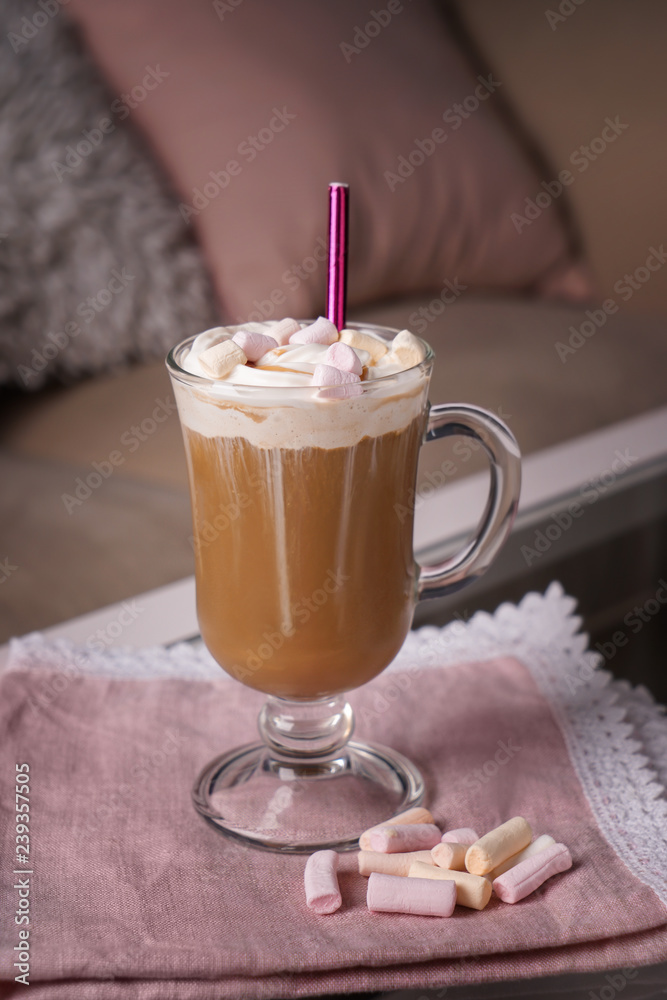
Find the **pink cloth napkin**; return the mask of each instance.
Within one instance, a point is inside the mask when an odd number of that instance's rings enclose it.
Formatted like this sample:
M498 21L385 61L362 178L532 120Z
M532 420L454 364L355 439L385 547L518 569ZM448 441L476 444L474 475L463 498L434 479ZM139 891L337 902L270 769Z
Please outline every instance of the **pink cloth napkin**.
M400 699L389 702L383 697L396 678L387 673L352 695L360 736L389 744L418 763L428 781L428 805L442 827L472 826L484 832L517 813L570 847L575 866L515 906L494 899L484 911L459 910L448 920L368 912L365 906L366 880L356 874L355 855L341 856L342 909L331 916L316 916L306 908L302 880L305 858L261 853L226 840L196 817L189 798L194 775L214 754L255 738L261 696L229 681L131 681L39 671L6 673L0 680L0 722L6 761L0 772L2 895L14 912L14 817L5 804L14 801L14 761L30 763L31 841L30 995L36 998L154 998L293 997L335 992L449 985L654 963L667 959L667 909L655 891L637 878L602 836L574 770L558 722L527 668L515 658L502 659L407 673ZM10 980L18 928L5 919L0 949L2 977Z

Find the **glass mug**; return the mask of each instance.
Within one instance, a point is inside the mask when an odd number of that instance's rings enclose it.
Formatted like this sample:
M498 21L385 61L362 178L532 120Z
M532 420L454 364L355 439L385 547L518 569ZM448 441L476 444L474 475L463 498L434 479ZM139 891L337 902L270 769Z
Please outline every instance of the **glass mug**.
M510 532L520 492L520 455L515 439L502 420L472 405L428 405L427 393L434 360L432 349L423 341L424 359L412 368L369 381L328 388L236 385L191 374L181 365L195 338L188 338L171 351L166 361L178 405L188 462L196 569L197 611L203 641L220 666L239 681L268 695L258 719L262 741L226 752L203 768L192 793L197 811L223 833L262 848L287 852L354 848L361 831L423 801L424 783L416 766L388 747L350 740L355 722L344 693L373 679L392 661L406 639L417 600L448 594L473 581L486 570ZM477 532L460 553L437 566L417 566L412 552L415 486L421 443L452 435L466 435L481 443L490 461L490 492ZM348 328L370 331L390 342L398 331L368 324L348 324Z

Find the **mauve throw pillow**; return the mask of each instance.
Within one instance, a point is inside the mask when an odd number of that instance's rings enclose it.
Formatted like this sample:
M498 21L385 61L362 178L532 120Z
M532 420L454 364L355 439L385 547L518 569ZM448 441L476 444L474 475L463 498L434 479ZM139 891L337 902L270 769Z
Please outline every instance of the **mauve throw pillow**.
M540 180L493 111L494 96L503 83L490 76L474 78L449 36L436 7L428 0L389 0L370 10L353 0L319 3L308 0L71 0L67 8L79 23L100 65L117 92L136 95L133 119L143 127L179 192L181 215L195 228L203 245L226 320L320 314L324 303L328 182L347 182L351 189L350 305L437 287L449 278L464 286L521 289L546 285L569 294L561 278L569 266L566 236L553 205L520 232L512 219L540 189Z

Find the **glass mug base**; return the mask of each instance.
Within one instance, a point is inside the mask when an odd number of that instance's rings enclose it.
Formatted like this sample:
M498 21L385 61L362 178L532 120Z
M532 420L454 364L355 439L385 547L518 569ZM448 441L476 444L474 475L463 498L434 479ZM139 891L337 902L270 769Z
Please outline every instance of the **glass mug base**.
M213 760L200 774L193 789L194 806L201 816L223 834L253 847L281 853L308 853L325 849L344 851L357 849L359 836L364 830L423 802L425 785L418 769L400 753L379 745L351 741L334 756L325 760L276 759L263 743L251 744L236 749Z
M195 809L219 831L255 847L286 853L306 853L321 849L350 850L358 847L358 838L364 830L422 802L425 784L417 768L400 753L380 745L350 740L354 727L354 715L343 694L319 699L295 701L269 695L259 715L258 726L262 742L243 746L216 758L203 769L193 788Z

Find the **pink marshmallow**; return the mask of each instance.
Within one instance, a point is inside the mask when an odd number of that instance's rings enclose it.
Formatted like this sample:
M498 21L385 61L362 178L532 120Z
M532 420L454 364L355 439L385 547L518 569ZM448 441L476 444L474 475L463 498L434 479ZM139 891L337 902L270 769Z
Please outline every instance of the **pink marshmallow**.
M524 898L534 891L552 876L567 870L572 866L572 859L568 848L562 844L554 844L544 850L520 862L498 877L493 882L493 889L500 899L508 903L516 903Z
M472 828L459 828L447 832L442 835L441 841L445 843L456 843L470 846L475 843L480 839L477 833Z
M367 892L367 906L369 910L377 912L394 912L418 915L448 917L452 915L456 902L457 886L453 880L412 878L374 872L369 877Z
M238 345L247 357L248 361L255 362L259 360L264 354L278 346L278 343L273 337L254 332L243 331L239 331L232 337L232 341Z
M329 386L349 384L361 382L359 376L326 364L319 364L315 366L311 384L318 386Z
M340 908L342 900L337 877L338 855L332 850L323 850L314 853L309 857L305 867L304 878L307 906L319 914L331 914Z
M356 375L361 376L363 368L360 359L354 350L350 347L342 342L338 342L331 345L325 354L322 363Z
M290 341L290 337L301 329L299 322L291 318L284 318L275 325L272 329L271 336L277 341L278 345L283 346L287 345Z
M290 343L297 344L301 344L318 343L326 345L333 344L338 341L338 331L335 325L330 321L324 317L319 317L315 322L293 334L290 338Z
M440 843L441 833L438 827L432 824L404 824L396 825L388 824L369 831L370 850L383 853L396 853L411 852L421 850L429 850Z

